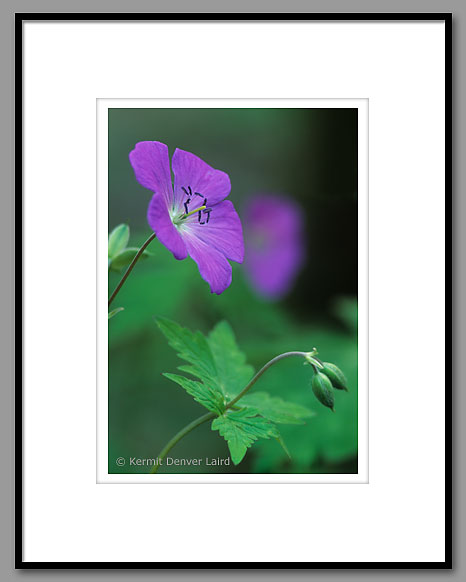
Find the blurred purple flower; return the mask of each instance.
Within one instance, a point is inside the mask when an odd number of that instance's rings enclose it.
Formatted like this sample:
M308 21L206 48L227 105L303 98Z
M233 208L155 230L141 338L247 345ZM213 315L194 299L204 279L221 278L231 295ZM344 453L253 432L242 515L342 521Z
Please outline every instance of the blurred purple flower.
M230 179L226 173L214 169L192 153L176 149L172 157L172 167L174 175L174 188L172 184L168 148L165 144L154 141L138 142L130 153L129 158L137 180L140 184L154 193L148 208L147 219L156 236L173 254L176 259L181 260L186 258L188 254L197 264L202 278L209 283L212 293L220 294L230 285L232 278L232 268L227 259L241 263L244 257L244 246L241 222L231 201L223 200L229 195L231 188Z
M251 198L243 216L245 226L246 252L245 268L252 285L259 294L268 299L278 299L284 296L291 288L303 262L305 252L304 245L302 211L295 202L281 195L259 194Z

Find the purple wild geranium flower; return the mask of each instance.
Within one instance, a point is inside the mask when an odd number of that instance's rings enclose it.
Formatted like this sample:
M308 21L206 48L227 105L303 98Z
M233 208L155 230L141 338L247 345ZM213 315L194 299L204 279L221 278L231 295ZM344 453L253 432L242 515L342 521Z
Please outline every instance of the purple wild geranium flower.
M172 168L174 176L174 186L172 186L168 149L165 144L154 141L138 142L130 153L129 158L137 180L140 184L154 193L149 205L147 216L148 222L160 241L171 251L176 259L181 260L186 258L188 254L197 264L202 278L209 283L212 293L220 294L230 285L232 278L232 269L228 259L240 263L244 257L244 246L241 222L231 201L224 199L229 195L231 188L229 176L224 172L214 169L192 153L176 149L172 157Z
M291 288L302 264L305 255L304 246L302 211L296 203L282 196L267 194L259 194L251 198L244 215L247 256L245 266L249 280L256 291L266 299L275 300L284 296Z

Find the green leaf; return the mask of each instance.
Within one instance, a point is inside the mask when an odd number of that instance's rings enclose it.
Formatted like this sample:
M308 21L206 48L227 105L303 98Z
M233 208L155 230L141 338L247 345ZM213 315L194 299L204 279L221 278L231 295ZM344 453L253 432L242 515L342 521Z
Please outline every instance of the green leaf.
M213 355L218 374L218 379L221 389L229 400L233 398L242 390L252 377L254 372L254 368L246 363L246 357L237 345L234 334L231 327L226 321L222 321L215 326L208 336L208 342Z
M219 392L215 384L208 385L206 382L202 383L176 374L164 373L164 376L178 384L200 404L210 411L220 415L225 411L225 404L222 392Z
M244 405L255 411L262 416L272 422L283 424L306 424L302 419L314 416L313 412L304 406L291 402L287 402L278 397L271 397L267 392L253 392L250 394L246 394L237 404L241 406Z
M125 267L129 265L136 255L139 250L138 248L129 247L116 254L109 262L109 268L113 271L119 272ZM140 260L147 258L153 255L145 250L139 259Z
M280 433L278 435L276 438L277 441L280 445L287 456L289 460L292 460L291 454L290 453Z
M245 408L238 411L228 412L214 419L211 426L212 430L218 430L220 434L227 442L230 452L232 461L236 465L240 463L246 453L247 449L259 438L269 439L270 438L278 438L279 434L275 426L263 417L257 415L255 410Z
M124 308L123 307L119 307L115 309L108 313L108 319L110 319L116 315L118 313L124 310Z
M113 230L110 234L108 240L108 257L112 259L114 257L125 248L129 240L129 226L125 224L121 224L116 227Z
M156 321L160 329L167 339L171 347L177 351L179 357L189 363L189 365L180 366L179 369L189 373L198 378L210 382L217 379L217 371L211 350L207 341L203 334L199 331L193 332L168 319L157 317Z

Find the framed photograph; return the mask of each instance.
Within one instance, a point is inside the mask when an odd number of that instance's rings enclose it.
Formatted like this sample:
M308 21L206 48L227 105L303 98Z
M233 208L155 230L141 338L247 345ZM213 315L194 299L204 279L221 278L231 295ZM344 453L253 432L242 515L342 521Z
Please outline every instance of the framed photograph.
M130 100L102 99L97 104L98 184L98 353L98 482L200 482L205 483L368 482L367 316L367 241L368 115L367 100L263 99ZM167 213L179 252L159 222L160 191L167 192ZM181 420L189 417L196 425L185 434ZM162 141L146 140L155 130ZM165 170L162 179L157 172L160 163ZM173 382L188 393L174 391ZM177 368L182 362L194 368ZM139 380L134 383L136 364Z
M23 247L23 303L16 316L24 323L16 398L17 453L16 558L17 568L219 568L447 568L451 567L450 383L445 313L449 314L449 244L451 196L451 14L110 15L18 14L16 18L16 195L19 245Z

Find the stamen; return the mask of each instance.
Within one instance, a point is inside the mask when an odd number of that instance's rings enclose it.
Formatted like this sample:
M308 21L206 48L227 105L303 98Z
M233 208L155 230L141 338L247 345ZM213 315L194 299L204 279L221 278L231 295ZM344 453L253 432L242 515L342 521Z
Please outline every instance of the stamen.
M198 212L198 222L203 225L209 222L210 218L210 213L213 208L207 208L207 198L198 192L193 192L191 186L188 185L187 188L183 186L181 188L186 195L188 199L183 203L184 207L185 213L173 219L175 225L181 224L185 219L194 214ZM204 198L203 205L199 207L194 210L189 211L189 205L194 195ZM203 213L208 215L206 221L201 221L202 215Z

